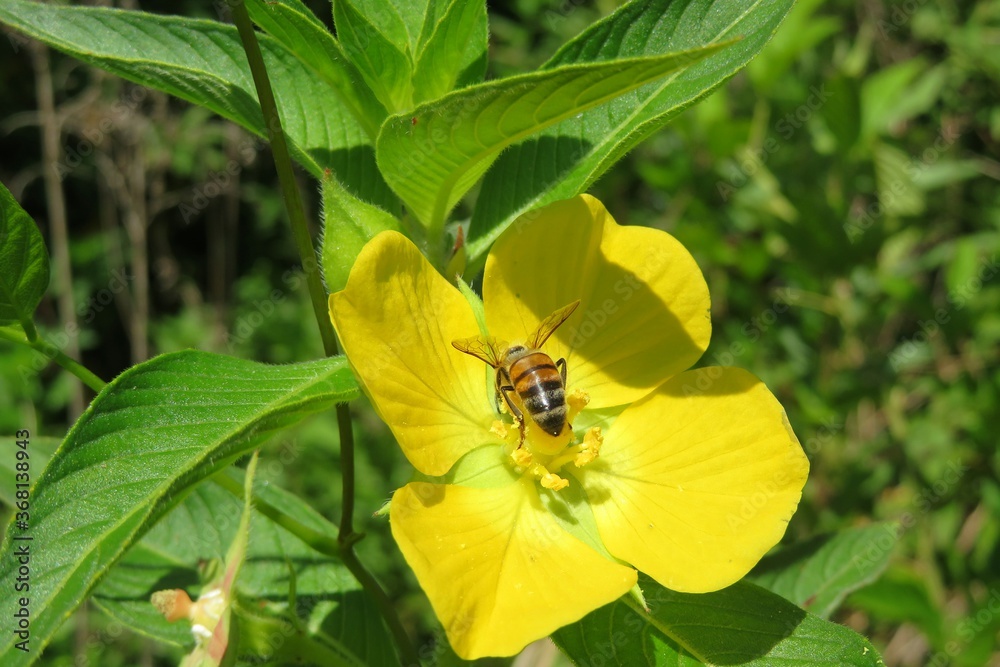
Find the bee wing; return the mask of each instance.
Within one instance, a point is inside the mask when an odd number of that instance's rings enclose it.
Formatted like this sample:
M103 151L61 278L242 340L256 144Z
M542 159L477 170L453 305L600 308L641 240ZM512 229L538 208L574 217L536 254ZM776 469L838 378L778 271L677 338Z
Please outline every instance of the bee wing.
M579 299L557 310L543 320L530 339L529 338L528 347L534 349L540 348L557 328L573 313L580 303Z
M460 351L475 357L483 361L493 367L498 368L501 364L502 352L502 348L500 344L495 338L491 337L476 336L475 337L453 340L451 345Z

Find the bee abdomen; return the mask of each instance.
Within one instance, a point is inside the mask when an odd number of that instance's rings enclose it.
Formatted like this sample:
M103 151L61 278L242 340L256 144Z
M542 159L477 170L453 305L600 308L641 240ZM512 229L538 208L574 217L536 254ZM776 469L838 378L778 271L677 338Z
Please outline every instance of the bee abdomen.
M526 410L536 424L553 436L559 435L563 430L566 420L566 412L565 391L561 375L549 356L540 352L533 352L511 364L510 372L511 380Z

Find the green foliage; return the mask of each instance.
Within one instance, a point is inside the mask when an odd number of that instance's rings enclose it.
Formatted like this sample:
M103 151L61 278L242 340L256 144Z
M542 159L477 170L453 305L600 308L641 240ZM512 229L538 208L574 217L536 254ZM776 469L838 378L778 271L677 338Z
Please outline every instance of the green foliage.
M355 197L342 186L332 174L325 174L321 182L323 211L323 225L324 233L322 242L321 259L326 286L329 292L336 292L344 287L355 259L365 244L380 232L390 230L401 232L399 221L388 213Z
M575 65L505 79L464 89L438 101L419 106L410 113L390 117L383 126L376 147L378 163L386 179L420 221L433 231L442 227L447 214L458 201L481 177L503 149L558 122L636 89L644 84L690 66L724 46L707 47L655 57Z
M357 83L360 76L355 67L347 57L341 44L306 6L296 0L284 0L280 2L267 2L263 0L250 0L246 5L255 23L282 45L317 76L324 81L362 126L372 141L377 134L379 125L387 114L385 107L378 101L369 87Z
M884 665L871 643L846 628L820 619L777 596L749 583L739 583L717 592L697 595L677 593L660 587L650 579L639 578L649 611L648 616L636 610L636 603L621 600L591 613L580 622L557 631L553 639L578 664L602 664L627 666L694 665Z
M217 22L79 6L63 7L24 0L13 0L0 6L0 20L51 46L122 77L206 107L263 137L267 135L250 72L235 28ZM313 69L276 41L262 37L261 48L274 85L275 95L283 120L283 126L296 159L318 178L327 167L368 200L383 202L392 198L374 169L372 152L365 149L366 135L355 116L340 102L339 87L313 74ZM314 67L329 73L334 67L328 55ZM328 75L337 85L350 77L349 72ZM297 24L290 19L282 27L291 34Z
M0 326L19 324L28 335L34 335L33 315L48 285L49 279L48 255L42 237L34 222L16 202L6 187L0 184Z
M762 49L792 5L785 1L754 5L750 12L738 3L710 0L671 2L667 0L642 0L626 4L567 43L542 67L548 70L584 63L653 56L738 38L738 42L715 56L675 74L659 84L650 84L612 102L597 113L570 118L504 153L484 178L470 227L469 255L481 264L491 243L516 217L528 209L583 192L615 162L690 105L708 94L739 70ZM550 156L549 160L539 160L538 155Z
M1000 397L1000 289L995 281L1000 215L994 155L1000 133L1000 64L992 40L998 3L836 6L813 0L744 4L719 0L635 0L600 20L588 5L523 2L487 18L485 2L333 2L335 34L299 0L248 1L293 155L322 186L323 238L320 255L329 290L339 289L364 241L385 228L408 232L442 269L458 228L469 238L454 256L480 269L492 243L519 213L593 188L621 221L666 228L694 252L712 288L715 335L703 363L748 366L779 395L814 467L786 546L763 561L748 581L710 595L690 597L643 584L652 616L621 600L556 633L559 647L580 664L877 664L873 645L834 621L846 621L891 650L900 625L926 642L925 664L983 665L994 659L1000 535L994 416ZM337 557L337 530L299 497L328 513L338 509L341 481L329 419L291 430L292 423L359 395L344 359L274 367L194 351L164 355L126 371L102 392L55 452L68 393L66 378L35 372L24 331L56 317L43 295L48 279L47 254L34 224L4 188L0 241L0 338L0 418L10 431L35 418L46 434L32 436L32 533L42 548L33 557L32 655L5 648L3 664L28 664L51 641L45 664L72 651L57 627L86 597L126 626L186 652L192 645L186 624L168 624L147 604L150 591L173 585L195 591L207 581L198 564L225 558L241 509L239 476L223 469L270 434L281 432L296 441L302 457L256 488L247 560L237 583L248 627L296 632L347 664L398 665L373 598ZM204 107L262 137L267 132L236 30L218 21L9 0L0 5L0 21L92 65ZM193 252L178 219L151 234L154 249L179 239L184 300L150 322L158 350L214 345L212 336L230 327L229 352L281 360L312 358L318 349L307 311L274 248L275 188L244 183L240 190L255 214L229 242L243 253L225 311L201 298L191 266L216 260ZM371 410L358 406L358 503L367 515L411 474ZM204 115L188 110L181 144L169 135L142 135L151 153L202 180L207 165L226 161L222 131L208 132ZM106 242L75 217L71 252L78 303L102 288ZM359 553L392 592L417 590L377 519ZM423 598L399 592L394 599L408 626L426 638L437 632ZM85 354L112 347L118 322L80 335ZM0 461L0 499L10 506L15 472L10 457ZM10 581L13 526L7 532L0 579ZM9 618L14 603L10 586L0 593L0 612ZM106 648L98 664L136 664ZM464 664L444 649L434 650L437 664ZM154 273L177 268L175 258L161 254ZM94 165L65 175L70 186ZM154 309L169 300L154 289Z
M866 527L845 530L839 533L821 536L788 547L763 559L749 576L749 580L777 594L822 618L828 618L840 605L848 594L875 581L885 570L900 532L900 525L874 524Z
M194 485L223 468L274 431L357 395L357 386L343 358L285 366L270 366L191 350L162 356L128 370L116 379L96 399L67 436L32 493L30 529L35 541L49 545L33 554L32 636L40 652L67 614L72 611L129 546ZM14 531L8 531L5 539L0 576L9 577L16 567ZM12 647L16 637L8 637L0 654L7 665L29 664L33 656ZM13 615L19 597L11 586L0 595L0 610Z

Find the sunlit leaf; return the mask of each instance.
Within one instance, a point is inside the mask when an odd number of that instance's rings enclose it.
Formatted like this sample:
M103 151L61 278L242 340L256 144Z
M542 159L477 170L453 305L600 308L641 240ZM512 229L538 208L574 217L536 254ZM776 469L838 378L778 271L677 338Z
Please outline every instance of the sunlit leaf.
M747 579L824 618L828 618L848 594L874 581L884 572L899 535L900 527L895 524L874 524L823 536L785 548L763 559Z
M781 665L790 667L873 666L884 665L876 650L867 640L845 627L821 619L804 611L778 596L754 585L742 582L717 592L702 594L681 594L663 588L641 576L640 581L650 613L646 615L622 600L593 612L577 623L559 630L553 637L559 647L578 664L630 667L721 665Z
M490 245L515 218L527 210L583 192L626 153L696 101L704 97L747 64L764 47L792 5L792 0L740 3L723 0L635 0L596 23L561 48L545 66L550 69L566 65L663 54L742 37L740 41L701 63L645 86L602 107L565 120L505 152L487 173L477 200L470 229L468 251L473 266L481 266Z
M359 394L357 385L344 357L283 366L273 366L196 351L186 351L161 356L127 370L104 389L70 431L34 488L28 526L8 528L0 558L0 577L11 578L18 562L10 555L22 543L13 537L30 535L33 544L45 544L32 555L32 655L13 648L16 637L8 633L0 650L0 664L24 665L51 640L53 633L115 562L169 508L172 500L200 481L223 468L271 433ZM0 612L10 618L18 607L19 594L9 587L0 592Z
M470 189L505 148L562 120L608 101L666 75L686 68L724 47L717 45L662 56L568 66L499 80L465 88L436 101L419 106L410 113L390 117L383 126L376 145L377 159L387 181L420 221L433 228L440 227L451 208Z

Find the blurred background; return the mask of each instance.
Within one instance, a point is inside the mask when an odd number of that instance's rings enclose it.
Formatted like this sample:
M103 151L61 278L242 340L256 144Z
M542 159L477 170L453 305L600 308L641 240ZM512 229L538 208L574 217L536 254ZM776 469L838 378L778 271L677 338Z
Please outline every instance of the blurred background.
M738 365L758 374L779 397L813 465L803 502L789 529L786 542L876 520L897 520L899 542L888 570L878 581L852 595L833 619L871 637L890 665L1000 665L1000 448L1000 1L925 0L838 2L800 1L766 50L742 73L625 158L593 188L620 223L659 227L677 236L692 252L710 282L714 335L702 365ZM277 363L317 358L323 349L300 281L269 151L261 142L208 112L104 74L5 31L0 38L0 179L39 223L53 260L53 282L37 316L45 336L108 381L130 365L171 350L195 348ZM359 454L358 522L368 535L358 549L405 610L405 621L426 639L433 636L428 606L392 542L386 522L369 517L410 474L384 425L360 401L354 408ZM51 452L93 395L74 378L32 351L0 341L0 434L30 427L37 456ZM561 43L615 8L612 2L523 0L491 4L491 78L526 71L545 61ZM266 445L259 475L306 498L329 518L336 518L340 492L335 419L331 413ZM99 611L86 607L64 627L45 664L176 665L176 652L109 626ZM121 1L119 6L213 18L222 3ZM302 176L310 214L317 218L317 184ZM563 664L544 652L519 664ZM319 16L329 18L328 3L313 2Z

